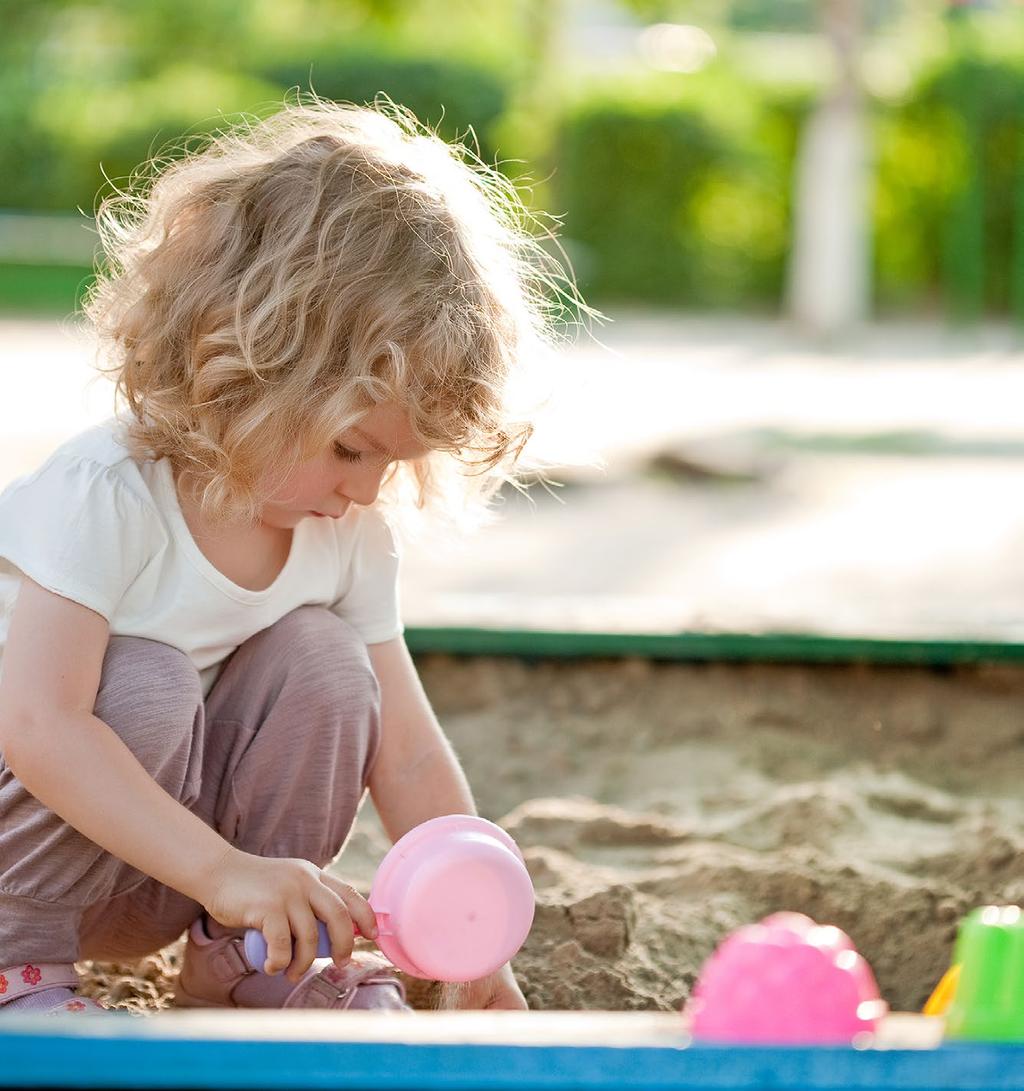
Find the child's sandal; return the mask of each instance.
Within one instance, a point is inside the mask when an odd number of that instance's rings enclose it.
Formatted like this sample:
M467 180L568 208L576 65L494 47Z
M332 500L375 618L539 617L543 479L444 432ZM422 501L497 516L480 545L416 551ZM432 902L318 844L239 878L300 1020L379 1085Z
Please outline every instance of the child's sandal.
M406 1002L405 987L386 958L372 951L353 952L351 962L339 969L330 959L316 959L279 1007L294 1008L412 1010ZM234 991L241 980L257 972L245 956L243 936L227 935L215 939L207 936L200 916L190 925L182 967L173 993L178 1007L241 1007L233 998Z
M61 986L77 990L81 982L73 963L30 963L20 964L0 970L0 1007L18 997ZM52 1006L25 1009L24 1014L41 1014L50 1015L64 1012L81 1013L108 1012L106 1007L90 997L77 995L69 999L54 1002ZM20 1006L11 1012L22 1011Z
M350 963L340 969L332 961L318 969L321 960L315 960L284 1002L281 1007L378 1010L412 1010L407 1003L404 985L396 976L388 960L372 952L353 952Z

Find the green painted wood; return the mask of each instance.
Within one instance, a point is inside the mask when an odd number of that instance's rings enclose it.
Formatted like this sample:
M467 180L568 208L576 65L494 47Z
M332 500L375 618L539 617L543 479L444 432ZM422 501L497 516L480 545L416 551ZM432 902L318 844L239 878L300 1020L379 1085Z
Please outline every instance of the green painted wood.
M412 653L507 656L530 658L614 658L629 657L698 662L712 661L822 663L865 663L943 666L989 662L1024 662L1024 643L962 640L911 640L837 637L794 633L714 633L684 632L672 634L612 633L471 628L407 627L405 639Z

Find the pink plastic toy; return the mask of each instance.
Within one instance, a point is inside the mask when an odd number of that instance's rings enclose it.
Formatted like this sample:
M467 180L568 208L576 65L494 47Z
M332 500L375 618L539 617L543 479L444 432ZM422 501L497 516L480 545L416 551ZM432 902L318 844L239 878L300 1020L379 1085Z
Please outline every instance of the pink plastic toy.
M822 926L800 913L777 913L756 924L738 929L724 940L704 966L684 1011L694 1038L741 1043L804 1044L848 1044L863 1032L873 1032L887 1010L869 966L856 950L848 936L835 926Z
M463 982L481 978L498 969L518 952L531 928L535 907L534 888L517 844L501 827L475 815L447 815L428 820L410 830L393 845L379 866L367 900L375 912L378 928L377 945L394 965L413 976L432 980ZM266 941L260 929L249 929L245 936L245 952L250 963L262 973L267 955ZM331 948L326 926L321 920L318 957L330 956Z

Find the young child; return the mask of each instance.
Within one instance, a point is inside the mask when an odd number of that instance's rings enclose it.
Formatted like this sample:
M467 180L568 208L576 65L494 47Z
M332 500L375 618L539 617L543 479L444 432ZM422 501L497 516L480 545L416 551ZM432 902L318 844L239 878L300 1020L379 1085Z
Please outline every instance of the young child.
M517 466L533 425L513 415L508 396L512 377L553 345L549 287L560 289L560 267L526 229L515 186L387 101L363 108L311 98L243 130L228 130L157 172L145 196L118 193L101 204L97 221L109 263L83 305L116 378L114 417L73 437L0 496L0 1013L106 1010L77 992L77 959L136 959L189 933L176 999L180 1005L407 1009L404 987L383 955L353 950L353 923L372 940L374 912L355 888L323 870L339 855L368 790L391 840L437 814L476 812L469 786L425 696L403 638L396 588L400 531L421 510L460 528L487 521L489 500ZM526 1008L510 964L459 991L459 1006ZM248 964L241 941L248 927L261 929L269 944L264 976ZM333 956L316 958L317 919L328 926Z

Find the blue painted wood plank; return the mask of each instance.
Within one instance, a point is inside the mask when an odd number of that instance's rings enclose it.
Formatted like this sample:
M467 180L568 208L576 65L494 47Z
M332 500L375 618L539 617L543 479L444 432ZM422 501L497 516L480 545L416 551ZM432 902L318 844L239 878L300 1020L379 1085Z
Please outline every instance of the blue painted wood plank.
M152 1019L117 1013L107 1017L10 1017L0 1028L0 1087L101 1088L335 1088L413 1091L417 1089L509 1089L683 1091L700 1088L742 1091L849 1091L902 1088L911 1091L1024 1091L1024 1046L957 1043L933 1048L753 1048L692 1044L684 1033L666 1033L675 1023L647 1023L639 1012L636 1027L656 1027L656 1033L617 1037L623 1044L594 1044L602 1025L610 1026L609 1042L630 1020L594 1021L599 1031L582 1044L554 1040L538 1043L452 1040L457 1021L383 1016L371 1022L345 1019L271 1020L275 1013L261 1012L262 1020L176 1020L174 1012ZM528 1022L467 1020L468 1037L499 1039L503 1027L516 1028L519 1038ZM536 1012L537 1039L554 1024ZM436 1026L438 1041L428 1040Z

